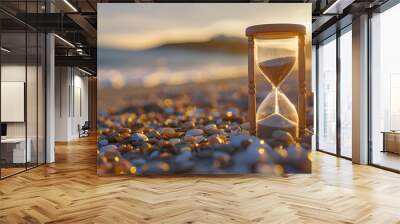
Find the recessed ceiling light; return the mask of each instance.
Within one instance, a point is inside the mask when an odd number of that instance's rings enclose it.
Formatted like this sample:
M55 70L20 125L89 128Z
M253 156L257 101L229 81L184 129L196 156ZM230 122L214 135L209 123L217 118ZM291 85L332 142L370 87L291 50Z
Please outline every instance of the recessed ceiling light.
M62 37L56 34L53 35L63 42L73 48L75 48L75 44L74 46L73 44Z
M4 47L1 47L1 51L3 51L7 53L10 53L12 51Z
M337 0L334 2L324 10L322 14L342 14L344 9L353 3L356 0Z
M64 3L68 5L74 12L78 12L78 11L68 0L64 0Z
M78 71L79 70L84 73L90 76L94 75L93 74L85 70L78 67Z

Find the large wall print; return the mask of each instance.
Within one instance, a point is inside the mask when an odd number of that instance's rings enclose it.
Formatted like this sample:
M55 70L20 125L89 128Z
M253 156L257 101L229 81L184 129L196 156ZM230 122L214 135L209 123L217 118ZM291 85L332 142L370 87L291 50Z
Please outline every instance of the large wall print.
M311 173L311 139L313 131L313 95L311 91L311 4L274 4L256 3L234 4L217 3L209 4L202 3L127 4L98 3L98 143L97 170L99 175L132 175L136 176L249 174L282 175L290 173Z

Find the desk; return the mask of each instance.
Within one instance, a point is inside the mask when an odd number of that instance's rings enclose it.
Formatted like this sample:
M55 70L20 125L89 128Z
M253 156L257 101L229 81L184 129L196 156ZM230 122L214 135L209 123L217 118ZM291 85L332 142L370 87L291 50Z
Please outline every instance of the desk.
M25 138L4 138L6 139L1 139L1 147L2 152L1 153L3 158L1 159L5 159L6 163L12 163L16 164L21 163L31 162L31 143L32 145L31 139L27 138L25 143ZM28 143L25 152L25 148L26 142Z
M390 152L398 154L400 154L400 132L398 131L385 131L387 132L382 132L383 136L383 152Z

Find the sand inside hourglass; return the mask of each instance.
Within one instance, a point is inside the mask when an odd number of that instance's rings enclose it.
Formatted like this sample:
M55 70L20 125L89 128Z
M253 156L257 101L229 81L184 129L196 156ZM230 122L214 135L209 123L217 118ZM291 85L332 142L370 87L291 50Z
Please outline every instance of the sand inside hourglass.
M297 137L298 133L298 128L297 124L292 121L291 121L284 117L280 114L273 114L257 122L257 130L258 136L262 139L269 140L267 139L271 138L273 133L278 130L285 131L291 134L292 137Z
M297 115L293 118L292 114L295 113L295 109L289 106L290 102L286 97L280 96L278 88L281 83L287 76L294 65L296 58L294 57L282 57L263 61L257 64L262 72L270 82L273 87L271 94L273 94L274 100L267 98L266 104L272 104L274 112L261 119L257 121L257 132L259 137L263 139L268 139L272 137L273 132L279 130L284 131L290 133L293 137L297 137L298 133L298 126L296 122L298 120ZM284 116L289 114L282 115L280 109L281 105L287 108L286 113L291 111L289 118ZM264 105L259 106L262 111L266 108L261 109ZM293 120L289 120L290 116Z
M294 57L279 57L281 58L277 58L260 62L258 65L262 72L272 84L276 87L283 81L288 74L292 68L295 62L296 58Z

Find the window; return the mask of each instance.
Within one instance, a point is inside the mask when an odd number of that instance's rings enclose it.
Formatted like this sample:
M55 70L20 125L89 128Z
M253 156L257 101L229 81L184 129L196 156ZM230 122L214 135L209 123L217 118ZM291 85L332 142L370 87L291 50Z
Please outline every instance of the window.
M379 14L374 15L371 20L371 38L372 42L371 55L371 91L370 104L371 136L372 146L370 156L371 161L373 164L397 170L400 170L400 105L399 101L400 91L400 64L398 59L398 55L400 51L400 44L397 37L400 35L400 30L396 28L400 19L400 4L399 4Z
M351 26L342 32L340 39L340 102L340 154L345 157L352 158L352 37Z
M318 120L318 149L324 151L332 153L336 153L336 90L336 41L334 36L318 47L318 84Z

